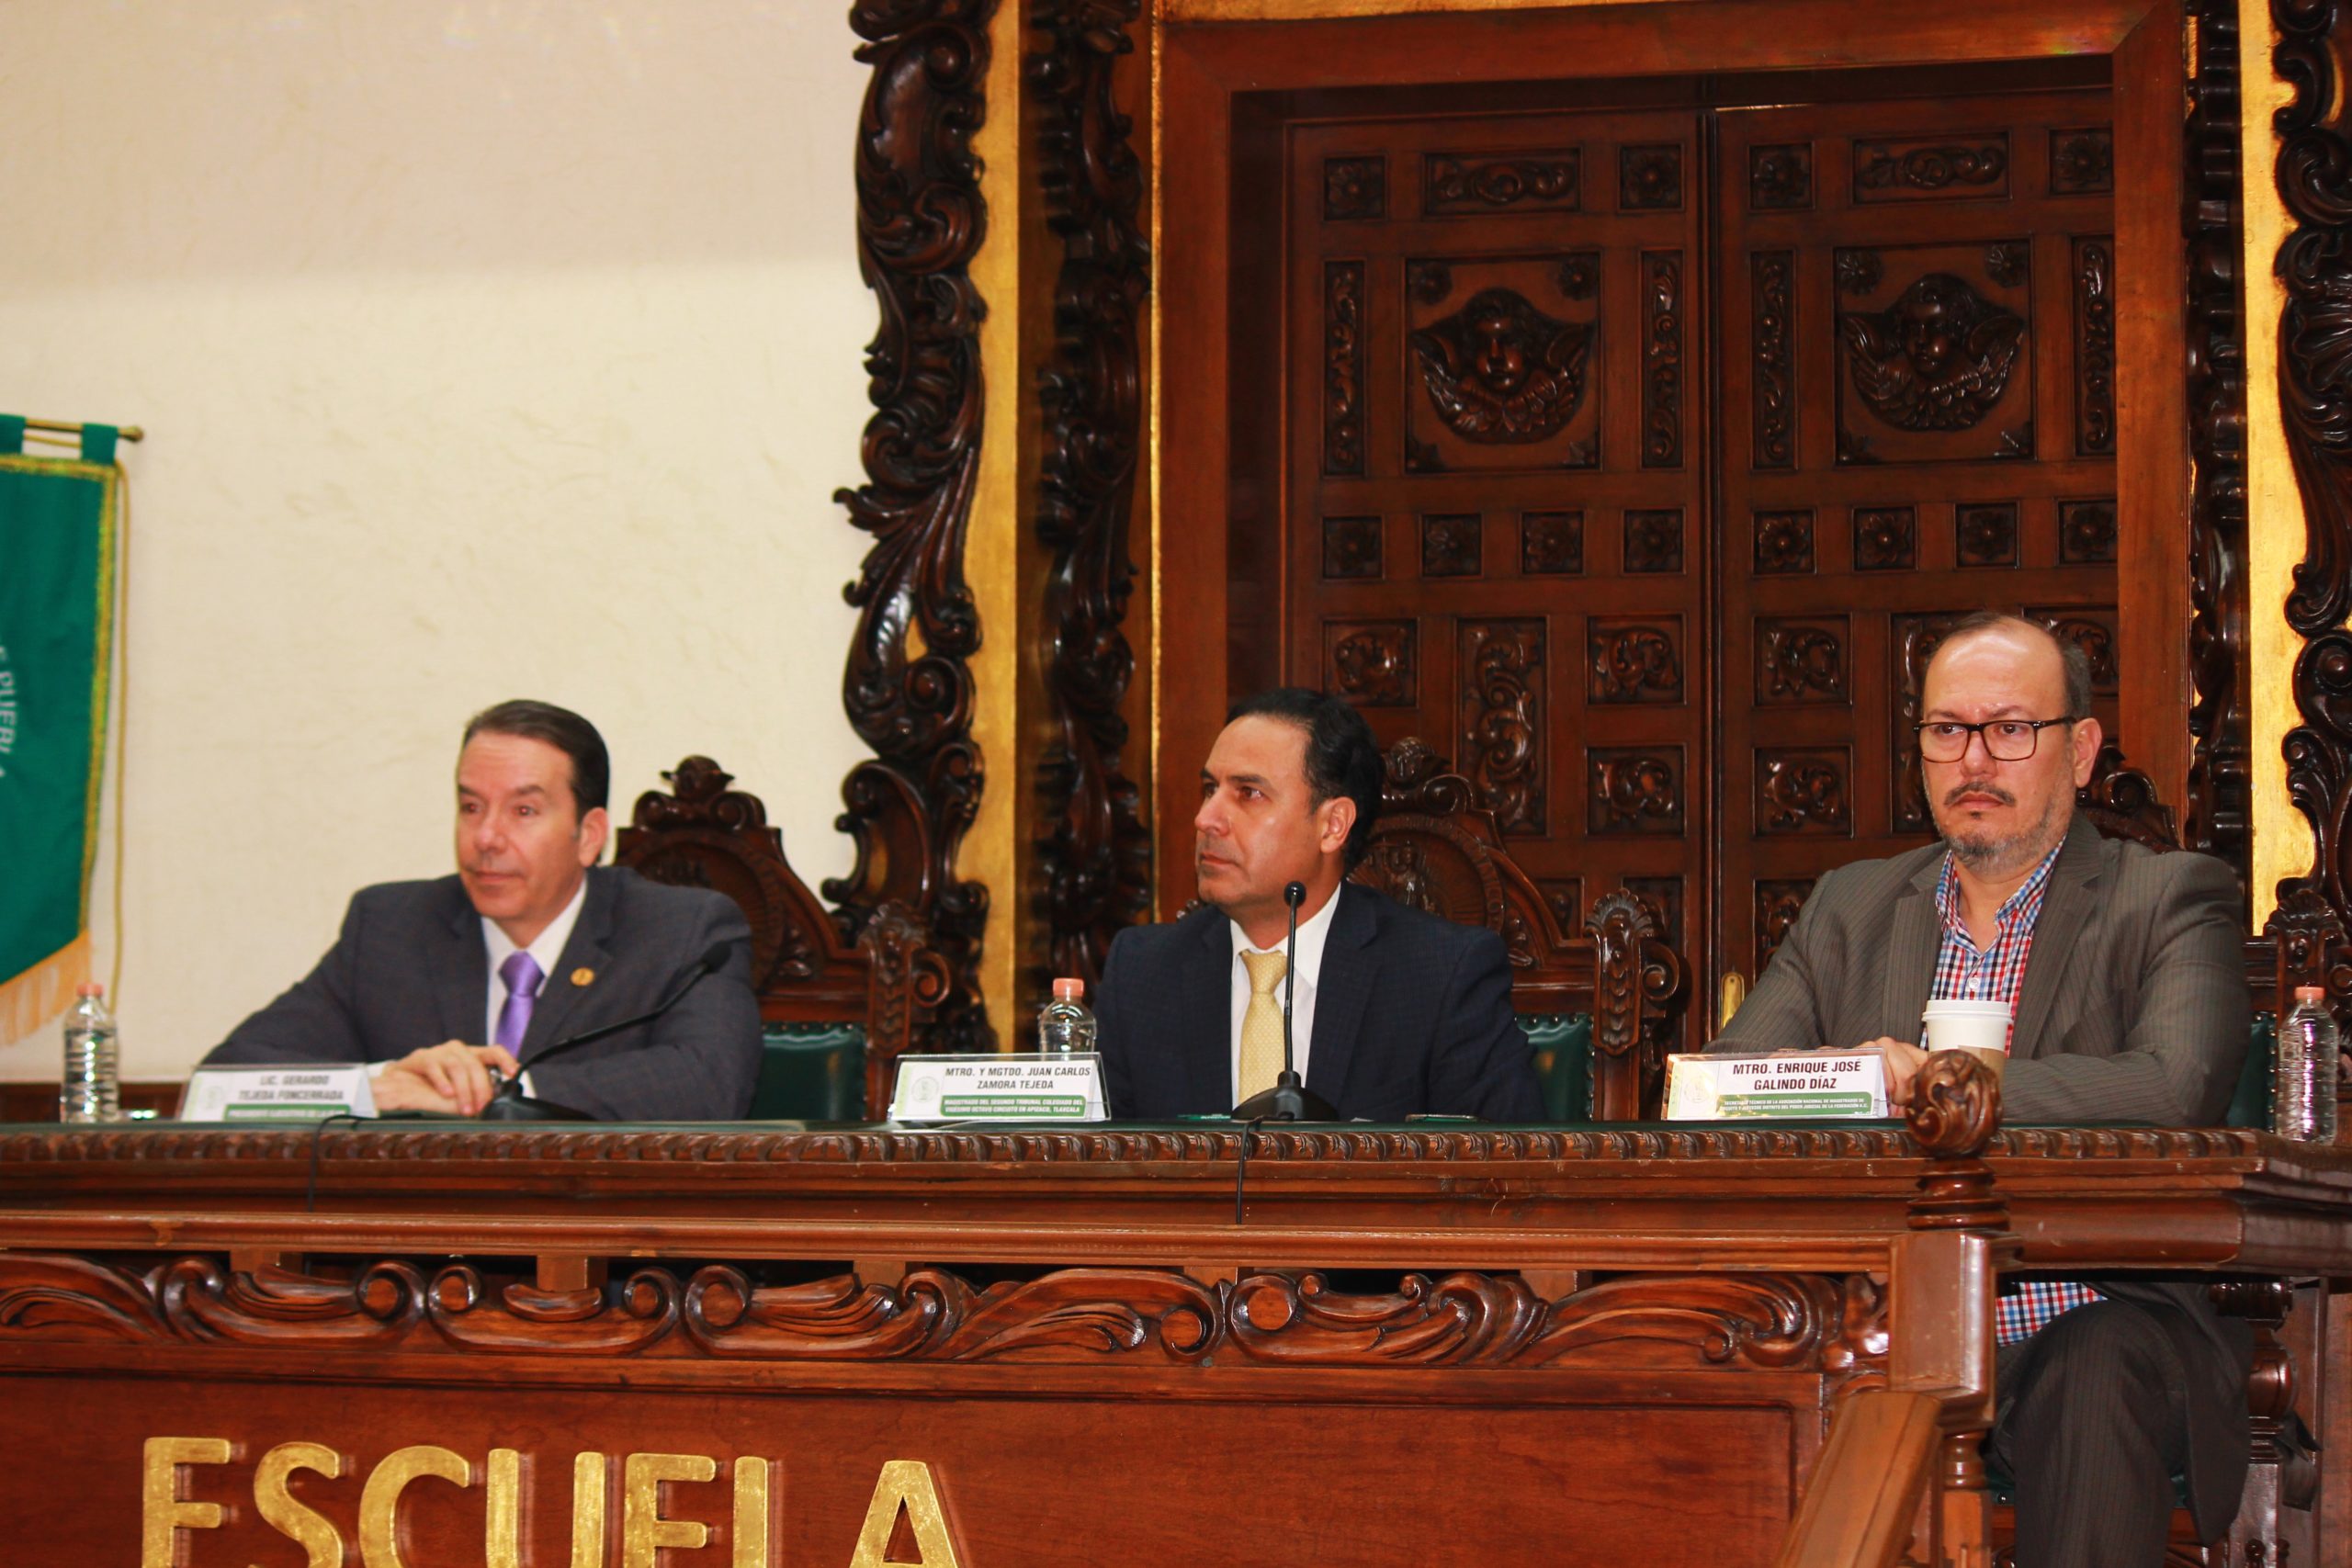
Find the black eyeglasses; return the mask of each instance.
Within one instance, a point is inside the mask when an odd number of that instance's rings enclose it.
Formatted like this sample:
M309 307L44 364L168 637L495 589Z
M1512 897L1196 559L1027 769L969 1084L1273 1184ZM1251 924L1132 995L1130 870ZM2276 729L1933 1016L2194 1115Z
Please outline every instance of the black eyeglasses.
M1995 761L2012 761L2029 760L2035 752L2041 729L2077 722L2070 716L2036 721L2003 720L1972 724L1951 721L1929 721L1917 726L1920 755L1924 760L1939 763L1958 761L1965 755L1971 735L1982 737L1987 755Z

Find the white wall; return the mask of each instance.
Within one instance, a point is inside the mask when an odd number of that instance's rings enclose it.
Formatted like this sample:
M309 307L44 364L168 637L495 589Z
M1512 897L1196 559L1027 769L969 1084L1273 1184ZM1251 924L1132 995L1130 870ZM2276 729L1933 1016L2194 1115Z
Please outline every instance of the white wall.
M842 774L863 753L841 714L840 672L853 619L839 594L863 551L830 493L855 479L866 403L860 352L877 318L855 269L852 153L864 73L838 0L0 0L0 161L12 211L0 254L0 411L144 425L148 442L123 449L131 478L126 928L121 1001L126 1077L174 1076L322 953L355 887L449 870L449 778L465 716L505 695L541 695L590 715L613 750L616 815L686 751L710 752L768 802L796 866L812 880L847 869L849 843L831 828ZM0 1051L0 1077L55 1076L54 1027ZM100 976L112 961L109 865L100 863L95 927Z

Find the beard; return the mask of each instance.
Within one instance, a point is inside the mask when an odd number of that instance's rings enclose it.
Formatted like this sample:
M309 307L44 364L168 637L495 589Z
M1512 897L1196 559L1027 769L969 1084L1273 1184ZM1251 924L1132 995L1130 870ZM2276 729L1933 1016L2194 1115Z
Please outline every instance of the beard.
M2031 866L2041 859L2063 833L2062 808L2070 816L2072 802L2062 793L2055 792L2038 820L2007 835L1974 827L1956 818L1948 820L1944 813L1956 811L1961 796L1980 794L2010 807L2018 803L2015 794L1991 783L1962 783L1947 793L1936 813L1937 824L1951 855L1974 874L1994 880Z

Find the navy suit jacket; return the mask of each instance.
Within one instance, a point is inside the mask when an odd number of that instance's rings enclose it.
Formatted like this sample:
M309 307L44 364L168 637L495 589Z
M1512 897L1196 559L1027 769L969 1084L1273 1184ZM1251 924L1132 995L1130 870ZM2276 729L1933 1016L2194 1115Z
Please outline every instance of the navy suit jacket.
M1498 933L1415 911L1350 883L1341 887L1323 951L1306 1082L1345 1119L1394 1122L1417 1112L1466 1114L1503 1122L1533 1122L1544 1114L1530 1044L1512 1010L1507 954ZM1097 1012L1110 1110L1114 1117L1145 1120L1227 1111L1232 1105L1231 924L1220 909L1204 907L1169 924L1126 929L1113 942L1098 993Z
M739 906L721 893L652 884L628 869L592 867L581 913L541 994L517 1055L538 1097L606 1119L671 1121L738 1119L748 1111L763 1050L758 1008L751 985L750 931ZM434 880L380 885L354 896L337 942L308 976L240 1025L205 1059L222 1063L385 1062L451 1039L480 1044L486 1021L488 958L481 920L457 874ZM653 1010L671 995L712 945L729 948L725 966L702 979L663 1017L569 1051L538 1066L534 1059L564 1038Z

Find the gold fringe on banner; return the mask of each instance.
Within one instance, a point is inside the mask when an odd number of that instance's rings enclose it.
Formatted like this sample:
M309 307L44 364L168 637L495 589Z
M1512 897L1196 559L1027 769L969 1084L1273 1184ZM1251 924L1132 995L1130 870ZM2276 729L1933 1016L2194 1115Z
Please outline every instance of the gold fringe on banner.
M74 941L55 953L0 985L0 1041L23 1041L71 1006L78 987L91 979L91 942L86 927Z

